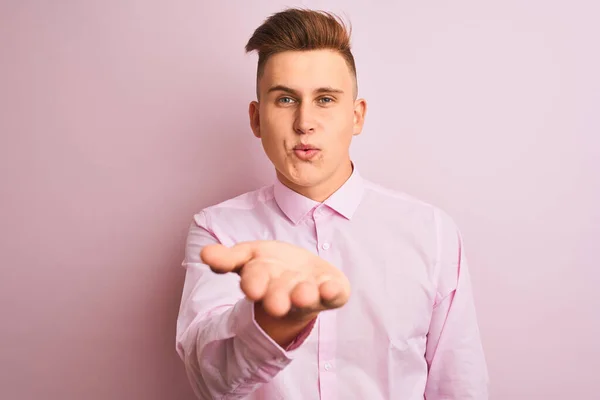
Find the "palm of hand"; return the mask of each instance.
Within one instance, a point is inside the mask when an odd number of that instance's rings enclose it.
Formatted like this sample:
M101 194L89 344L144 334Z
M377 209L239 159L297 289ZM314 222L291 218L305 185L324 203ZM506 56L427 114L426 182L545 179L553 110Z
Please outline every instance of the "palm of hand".
M217 273L238 272L241 277L240 287L250 300L260 302L267 313L275 317L281 317L293 313L301 315L312 315L326 309L338 308L346 303L350 294L350 284L342 272L326 261L305 249L279 241L256 241L240 243L230 248L220 245L206 246L201 253L201 259Z

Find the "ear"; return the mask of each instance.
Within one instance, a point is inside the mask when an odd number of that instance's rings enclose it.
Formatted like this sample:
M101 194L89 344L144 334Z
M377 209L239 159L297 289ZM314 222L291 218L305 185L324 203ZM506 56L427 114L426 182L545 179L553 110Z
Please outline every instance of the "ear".
M365 99L356 99L354 106L354 130L353 135L359 135L362 131L366 115L367 109L367 103Z
M256 137L259 138L261 137L260 132L260 122L259 107L259 103L256 101L252 101L249 105L249 113L250 125L253 132Z

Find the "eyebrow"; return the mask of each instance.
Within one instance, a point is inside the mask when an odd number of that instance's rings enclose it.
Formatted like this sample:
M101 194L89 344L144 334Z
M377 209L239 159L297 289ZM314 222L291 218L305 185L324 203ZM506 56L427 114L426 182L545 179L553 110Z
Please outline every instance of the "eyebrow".
M297 96L300 94L297 90L291 88L284 85L276 85L269 88L269 89L267 93L269 93L277 91L282 91ZM332 87L320 87L313 92L318 93L336 93L343 94L344 92L343 90L334 88Z

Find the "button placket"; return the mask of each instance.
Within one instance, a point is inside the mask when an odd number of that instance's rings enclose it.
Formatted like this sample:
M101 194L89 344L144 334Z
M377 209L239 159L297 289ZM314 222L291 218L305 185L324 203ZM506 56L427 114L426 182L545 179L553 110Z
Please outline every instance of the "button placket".
M318 335L319 345L318 354L319 376L319 385L322 398L337 398L337 383L336 370L334 364L337 346L336 339L336 312L325 312L320 315ZM320 257L327 261L331 262L335 257L335 252L331 251L333 234L332 225L327 223L329 212L326 206L322 205L313 212L314 227L316 235L316 249Z
M322 206L314 210L313 217L315 223L315 227L317 231L318 244L318 248L323 251L328 251L331 247L331 243L327 239L326 235L322 235L323 229L326 226L322 220L326 213L326 209Z

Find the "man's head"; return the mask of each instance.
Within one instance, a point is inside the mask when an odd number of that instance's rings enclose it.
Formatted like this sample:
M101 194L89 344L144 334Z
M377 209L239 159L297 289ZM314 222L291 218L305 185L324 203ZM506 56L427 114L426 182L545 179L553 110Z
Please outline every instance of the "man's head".
M354 59L350 49L350 32L336 16L328 13L307 10L291 9L270 16L253 34L246 46L246 52L257 51L259 55L257 74L257 101L251 102L249 110L251 126L255 135L260 138L266 153L273 164L281 181L294 190L318 201L322 201L343 184L352 171L349 150L352 137L361 133L366 109L366 101L357 98L357 83Z

